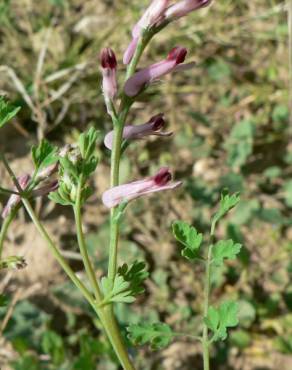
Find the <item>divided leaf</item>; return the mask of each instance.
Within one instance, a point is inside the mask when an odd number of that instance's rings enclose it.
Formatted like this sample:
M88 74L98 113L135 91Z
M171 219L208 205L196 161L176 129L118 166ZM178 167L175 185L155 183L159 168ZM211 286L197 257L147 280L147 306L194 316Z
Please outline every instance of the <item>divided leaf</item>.
M4 126L7 123L18 113L21 108L20 107L16 107L12 105L5 101L3 97L0 97L0 128Z
M147 343L150 344L151 349L156 350L163 348L169 345L175 335L172 330L167 324L161 323L156 323L152 324L134 324L130 325L127 329L128 333L128 337L134 345L143 345Z
M110 280L106 277L102 278L102 282L101 280L104 296L105 294L104 301L107 302L117 302L130 303L134 301L136 296L144 292L144 288L142 285L144 281L149 275L149 274L145 269L146 266L144 262L135 261L130 267L126 264L125 264L119 268L113 286Z
M212 255L214 263L218 266L222 265L224 261L224 259L228 259L231 260L235 259L237 255L240 251L242 247L242 245L238 243L234 243L233 240L229 239L231 240L221 240L217 242L214 246L212 250Z
M239 203L240 199L239 193L235 193L231 195L223 193L222 192L219 208L219 210L214 214L212 222L214 225L222 218L233 208Z
M209 307L207 317L204 318L204 322L213 333L212 341L225 340L227 337L227 327L235 327L238 323L238 303L231 301L226 301L221 304L218 309L217 309L212 306Z
M146 266L145 262L141 261L136 261L129 267L126 263L119 267L118 272L124 279L126 281L130 283L130 289L133 295L135 296L143 293L145 290L143 286L143 282L147 279L149 275L148 271L145 270Z
M195 228L182 221L175 221L172 226L173 234L177 240L186 247L182 250L182 256L190 260L193 260L199 257L199 249L202 242L203 238L202 234L198 233Z
M98 132L95 128L91 127L87 132L80 134L79 139L79 146L81 155L83 159L90 159L91 156L93 156L95 149L96 143L98 136Z
M118 274L115 278L113 286L109 278L104 276L101 280L102 289L104 294L104 302L106 303L115 302L128 303L132 303L135 299L135 297L131 295L130 284L129 282L126 282L122 276Z
M38 146L33 146L31 150L32 154L32 157L36 168L38 169L49 166L50 165L56 162L57 162L58 158L57 151L57 147L51 144L46 140L42 140Z

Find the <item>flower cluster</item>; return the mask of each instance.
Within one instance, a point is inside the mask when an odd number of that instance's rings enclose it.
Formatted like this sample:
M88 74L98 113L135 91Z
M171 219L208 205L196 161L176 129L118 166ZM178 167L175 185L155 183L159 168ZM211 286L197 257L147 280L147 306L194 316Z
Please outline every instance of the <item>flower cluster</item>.
M193 11L209 5L212 0L182 0L172 4L171 0L153 0L142 16L132 29L132 39L124 54L123 59L124 64L128 65L132 61L138 46L139 40L142 40L145 35L149 34L153 35L173 21L184 16ZM152 83L169 73L184 70L193 66L193 63L184 63L187 53L187 49L181 46L175 46L168 54L165 59L144 68L131 75L124 84L123 95L132 101ZM107 207L111 208L128 201L149 193L175 188L179 186L182 182L171 182L172 177L168 168L161 168L156 175L142 180L132 182L128 184L120 185L108 190L104 193L102 198L103 202ZM109 114L113 116L114 108L114 100L117 95L117 61L113 49L106 48L101 51L102 88L107 108ZM122 137L125 141L129 141L137 139L142 139L151 135L162 136L169 136L173 133L161 131L165 125L164 115L161 113L152 117L148 122L138 125L127 125L123 127ZM105 136L104 143L107 148L112 150L115 138L115 131L111 131Z

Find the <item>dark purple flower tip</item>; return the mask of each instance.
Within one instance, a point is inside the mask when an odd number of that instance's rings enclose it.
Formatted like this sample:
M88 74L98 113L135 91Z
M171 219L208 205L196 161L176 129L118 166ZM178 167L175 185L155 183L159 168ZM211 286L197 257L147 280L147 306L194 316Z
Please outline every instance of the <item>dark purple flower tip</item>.
M154 131L158 131L165 126L165 121L163 117L165 115L162 113L160 113L150 118L149 122L152 126L152 130Z
M171 181L172 177L171 172L170 174L169 168L165 167L162 167L154 177L153 179L155 183L157 186L161 186L165 185L169 182Z
M168 53L167 60L175 60L177 65L178 64L183 63L187 54L187 49L183 47L178 46L174 48Z
M205 7L209 5L212 1L213 0L199 0L200 6L201 7Z
M111 48L104 48L101 52L100 61L101 59L101 64L102 68L112 69L116 69L117 65L117 62L115 54Z

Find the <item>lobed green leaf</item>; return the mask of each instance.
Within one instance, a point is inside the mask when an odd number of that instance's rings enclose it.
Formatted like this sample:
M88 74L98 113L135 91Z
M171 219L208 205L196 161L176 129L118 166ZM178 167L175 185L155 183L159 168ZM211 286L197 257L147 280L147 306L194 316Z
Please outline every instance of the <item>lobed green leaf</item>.
M234 260L242 248L242 245L238 243L234 243L233 240L229 239L231 240L223 240L219 241L213 246L212 250L212 254L213 262L218 266L222 265L224 263L224 259Z
M221 304L218 309L217 309L212 306L209 307L207 317L204 318L204 321L207 326L213 333L212 341L225 340L227 337L227 328L231 327L235 327L238 323L238 303L231 301L226 301Z
M0 97L0 128L4 127L4 125L10 121L19 111L21 109L20 107L16 107L5 101L3 97Z
M130 325L127 329L128 333L128 337L134 345L139 345L150 344L151 349L156 350L163 348L169 345L175 335L167 324L161 323L156 323L152 324L134 324Z
M185 222L181 221L175 221L172 225L173 234L178 241L186 247L182 251L182 256L190 260L193 260L200 257L199 251L203 238L202 234L198 233L196 229Z

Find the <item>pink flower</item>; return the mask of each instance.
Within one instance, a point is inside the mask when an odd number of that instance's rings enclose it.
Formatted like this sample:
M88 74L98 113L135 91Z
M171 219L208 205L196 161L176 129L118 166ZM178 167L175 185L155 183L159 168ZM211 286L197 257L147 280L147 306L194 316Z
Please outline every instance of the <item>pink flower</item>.
M123 56L123 63L126 65L130 63L136 50L139 39L139 37L133 37L125 52Z
M20 196L16 194L12 194L9 198L7 203L4 208L1 215L4 220L11 212L21 201L21 197ZM22 190L25 190L28 185L31 178L31 176L27 174L26 174L17 178L19 184ZM14 187L14 190L17 191L16 187Z
M142 124L134 126L134 125L125 126L123 130L123 139L128 140L142 139L146 137L151 135L162 136L168 136L172 135L172 132L161 132L162 129L165 125L165 121L162 113L152 117L147 123ZM105 136L104 143L107 148L111 150L113 145L114 131L111 131Z
M140 36L143 29L146 29L153 26L161 21L164 15L164 13L168 6L170 1L168 0L153 0L149 7L146 10L140 19L134 27L132 31L133 38L134 37Z
M101 58L101 68L103 77L102 84L102 88L106 101L111 100L114 98L117 93L117 83L116 74L117 64L116 57L112 49L108 48L106 48L102 50L100 60Z
M168 168L164 167L158 171L156 175L141 180L126 184L120 185L110 189L103 193L102 200L105 206L109 208L115 207L121 203L125 202L130 201L139 197L152 193L165 190L175 189L183 183L179 181L171 182L172 176Z
M182 17L195 10L208 6L211 2L211 0L182 0L172 5L166 10L165 14L165 18L168 20L176 19Z
M136 73L126 81L124 90L126 94L130 97L137 95L145 86L149 84L153 81L175 70L178 64L183 63L185 59L187 52L185 48L179 46L172 49L165 60L159 62L139 71Z
M139 38L142 34L143 30L154 26L158 24L162 21L164 17L164 13L167 8L169 4L170 0L153 0L140 19L137 23L133 28L132 33L133 38L126 51L124 54L123 61L124 64L129 64L133 56L136 49Z

